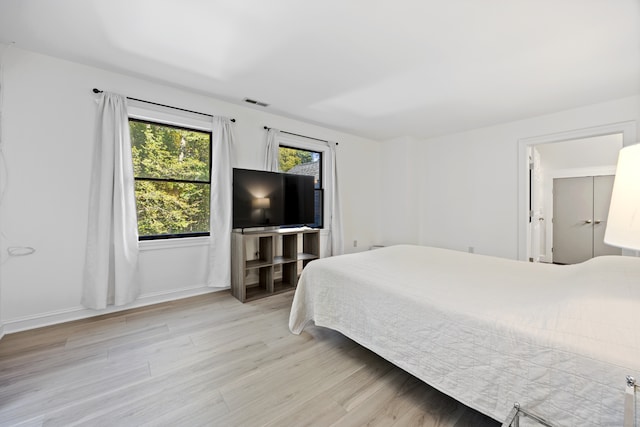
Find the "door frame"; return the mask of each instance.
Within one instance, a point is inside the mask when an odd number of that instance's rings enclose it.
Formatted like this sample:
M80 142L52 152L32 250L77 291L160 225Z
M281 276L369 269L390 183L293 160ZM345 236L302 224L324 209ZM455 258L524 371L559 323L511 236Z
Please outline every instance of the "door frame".
M636 143L636 121L626 121L615 123L538 136L518 139L518 156L517 160L518 180L518 231L517 235L518 247L518 259L523 261L529 259L531 237L529 225L529 208L528 203L530 195L529 168L530 149L532 146L600 136L616 134L623 134L622 146L625 147Z

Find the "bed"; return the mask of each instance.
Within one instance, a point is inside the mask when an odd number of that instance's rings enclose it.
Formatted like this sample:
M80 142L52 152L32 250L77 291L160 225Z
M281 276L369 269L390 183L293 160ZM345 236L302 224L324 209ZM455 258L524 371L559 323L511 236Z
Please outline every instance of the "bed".
M538 264L422 246L400 245L381 249L312 261L303 271L295 293L288 328L298 335L309 322L338 331L451 397L499 421L505 420L515 402L557 426L623 426L626 375L640 376L640 258L619 256L598 257L581 264L566 266Z

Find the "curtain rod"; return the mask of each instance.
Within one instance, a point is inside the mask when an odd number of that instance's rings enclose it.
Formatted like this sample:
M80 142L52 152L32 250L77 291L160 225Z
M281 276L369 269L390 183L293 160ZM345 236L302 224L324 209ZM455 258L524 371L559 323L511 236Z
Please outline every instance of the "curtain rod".
M206 113L199 112L168 105L140 99L129 97L125 97L130 100L146 103L159 106L173 109L191 113L202 115L210 117L214 117L213 115ZM97 94L98 93L102 93L103 91L93 87L93 92ZM237 122L233 117L229 120L232 122Z
M297 136L314 140L322 142L329 143L329 141L317 138L307 136L281 130L280 132L285 133L291 135ZM264 126L265 131L266 130L270 130L271 128ZM340 145L337 143L336 141L336 145Z

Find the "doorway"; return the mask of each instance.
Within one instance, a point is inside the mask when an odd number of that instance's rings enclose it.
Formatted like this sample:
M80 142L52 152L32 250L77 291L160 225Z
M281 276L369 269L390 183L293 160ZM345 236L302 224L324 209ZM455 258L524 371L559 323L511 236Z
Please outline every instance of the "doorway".
M551 249L553 245L552 208L552 183L554 178L560 178L614 174L619 147L635 144L636 134L636 126L634 121L630 121L523 139L519 140L518 158L518 259L538 262L552 262ZM610 166L579 164L584 156L598 157L598 151L592 143L602 136L618 135L618 145L614 150L614 159L606 163ZM554 164L545 153L546 151L557 151L562 154L557 156ZM534 162L534 158L542 153L543 159Z
M622 134L617 134L577 139L569 141L563 141L531 147L532 157L531 201L532 217L530 226L531 230L531 239L530 258L535 262L558 262L554 257L554 242L560 239L554 234L555 218L553 214L555 210L554 183L557 179L565 179L592 176L614 175L619 151L622 146ZM591 218L592 214L584 212L584 219ZM569 191L564 197L572 197ZM608 203L605 208L608 212Z

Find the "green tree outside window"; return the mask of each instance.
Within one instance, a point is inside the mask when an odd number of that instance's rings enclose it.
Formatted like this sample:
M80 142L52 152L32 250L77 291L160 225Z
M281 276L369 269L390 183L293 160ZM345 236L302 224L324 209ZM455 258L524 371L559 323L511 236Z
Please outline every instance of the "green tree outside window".
M154 237L188 235L206 235L209 231L209 214L211 133L206 132L131 119L129 120L131 136L139 235L143 238Z

